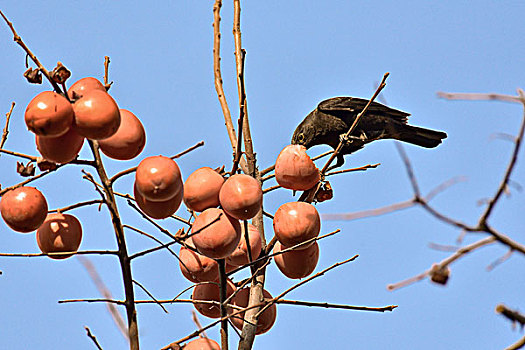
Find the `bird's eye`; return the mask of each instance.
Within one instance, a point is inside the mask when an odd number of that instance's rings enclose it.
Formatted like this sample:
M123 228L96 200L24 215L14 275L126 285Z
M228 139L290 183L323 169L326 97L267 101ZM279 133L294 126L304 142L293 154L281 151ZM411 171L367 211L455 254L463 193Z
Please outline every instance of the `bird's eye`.
M298 142L301 143L304 141L305 137L303 133L300 133L298 136Z

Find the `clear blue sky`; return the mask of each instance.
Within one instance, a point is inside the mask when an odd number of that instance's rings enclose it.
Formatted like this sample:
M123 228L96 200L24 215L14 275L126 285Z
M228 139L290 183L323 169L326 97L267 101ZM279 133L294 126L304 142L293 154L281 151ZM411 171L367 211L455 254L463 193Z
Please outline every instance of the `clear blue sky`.
M394 2L296 1L243 1L242 12L243 45L246 50L246 87L254 144L261 169L271 165L289 140L295 127L322 99L343 95L370 97L385 71L391 73L384 95L391 106L412 113L411 124L447 131L448 137L440 147L430 150L406 146L423 193L453 176L464 175L469 180L448 190L432 202L440 211L473 225L484 208L477 201L493 195L510 157L511 143L492 137L497 133L517 134L522 112L520 106L494 102L452 102L436 98L436 91L515 93L517 87L525 87L523 1L400 1ZM493 311L498 302L523 310L524 258L517 254L490 273L484 268L507 251L497 244L480 250L452 265L451 279L445 288L425 281L391 293L384 286L419 273L449 254L428 248L428 243L454 244L459 232L416 208L379 217L349 222L323 221L323 234L340 227L342 233L320 243L321 255L317 271L359 253L360 258L287 295L292 299L374 306L400 305L394 312L383 314L279 306L277 323L269 333L256 339L255 349L495 349L505 347L524 335ZM133 111L147 127L147 145L141 156L172 155L203 139L207 145L178 161L184 177L201 166L231 165L231 152L213 82L212 57L212 1L131 2L117 1L49 1L3 1L1 7L28 45L49 69L61 60L73 73L72 81L87 76L102 77L104 55L111 56L110 79L115 82L110 91L121 107ZM88 325L106 350L127 348L103 304L56 304L60 299L100 297L93 283L76 257L61 262L45 258L0 258L0 349L94 349L83 327ZM347 158L347 166L382 163L376 170L331 178L335 199L317 206L320 213L339 213L370 209L411 198L412 193L401 161L391 141L380 141ZM25 69L23 52L14 42L6 25L0 23L0 111L7 112L12 101L16 101L6 148L37 155L32 134L26 131L22 116L31 97L50 87L28 85L21 76ZM194 331L190 305L168 306L169 315L153 304L137 307L142 349L157 349ZM132 274L158 298L171 298L190 284L181 276L177 261L165 251L135 261ZM46 196L51 209L98 197L90 184L81 179L80 167L71 166L35 184ZM115 241L107 212L91 207L75 211L85 230L81 249L114 249ZM490 223L502 232L523 242L524 193L515 190L497 206ZM237 115L232 30L232 4L225 0L222 12L222 56L224 84L232 112ZM0 222L1 252L38 252L34 236L14 233ZM116 298L123 298L118 261L112 257L96 257L91 260ZM267 288L274 296L296 282L285 279L273 265L268 269ZM2 154L0 183L5 187L21 181L14 172L14 158ZM282 190L267 194L264 208L273 213L281 203L293 200L291 192ZM120 208L126 223L157 233L122 202ZM136 251L154 246L151 241L128 232L129 250ZM138 160L122 162L105 160L110 174L137 164ZM524 156L522 152L512 180L525 186ZM131 193L133 176L117 182L116 190ZM174 232L180 226L170 219L162 224ZM316 155L327 149L319 146L309 153ZM140 289L136 289L137 299L148 299ZM471 242L483 236L468 235L465 242ZM218 341L218 328L207 334ZM271 236L271 221L266 221L267 235ZM81 154L85 159L90 154L85 148Z

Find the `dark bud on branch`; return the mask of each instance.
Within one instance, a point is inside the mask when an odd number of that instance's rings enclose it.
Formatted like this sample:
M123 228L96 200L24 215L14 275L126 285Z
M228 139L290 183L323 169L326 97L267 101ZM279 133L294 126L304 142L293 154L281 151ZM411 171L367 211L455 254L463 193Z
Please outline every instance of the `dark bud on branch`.
M432 282L443 285L446 285L450 275L450 270L448 266L444 266L444 267L437 264L433 264L429 273L430 278Z
M39 69L32 70L34 69L30 67L23 74L29 83L36 84L41 84L42 82L42 75Z
M57 66L55 67L51 73L51 76L54 81L59 84L63 84L71 75L71 73L61 62L57 62Z
M54 170L57 168L57 164L41 157L40 156L37 160L37 165L41 172L42 171Z

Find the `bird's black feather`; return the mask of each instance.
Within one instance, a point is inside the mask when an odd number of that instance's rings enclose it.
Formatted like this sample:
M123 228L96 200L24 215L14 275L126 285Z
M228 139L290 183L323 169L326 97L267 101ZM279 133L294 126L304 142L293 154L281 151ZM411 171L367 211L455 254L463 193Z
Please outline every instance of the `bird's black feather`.
M428 148L437 147L447 135L443 132L407 125L409 113L391 108L373 101L366 112L359 121L356 127L344 145L338 160L338 167L344 163L343 155L352 153L360 149L366 144L379 139L395 139ZM297 126L292 138L292 144L302 144L307 148L325 143L335 149L339 143L341 138L349 129L357 116L364 108L369 100L352 97L335 97L323 101Z

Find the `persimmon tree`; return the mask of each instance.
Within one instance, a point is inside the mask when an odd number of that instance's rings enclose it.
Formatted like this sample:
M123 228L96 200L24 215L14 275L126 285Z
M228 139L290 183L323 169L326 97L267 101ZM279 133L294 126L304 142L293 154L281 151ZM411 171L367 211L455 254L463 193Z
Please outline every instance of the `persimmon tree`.
M285 299L286 294L359 257L354 253L324 269L316 267L323 241L340 231L323 232L321 220L348 220L379 215L414 206L420 206L436 218L465 232L486 235L479 241L459 248L449 257L432 265L420 275L388 286L390 291L427 278L438 284L447 284L450 264L488 244L501 244L510 250L498 263L515 253L525 254L523 245L490 225L489 217L509 186L523 137L525 121L514 139L514 151L500 184L476 224L470 225L441 213L430 204L434 196L451 186L455 181L444 183L425 196L421 193L411 162L402 147L397 145L415 195L411 200L366 212L319 215L317 209L334 194L328 178L358 171L372 171L381 164L369 164L342 170L332 170L331 165L343 146L343 139L335 150L310 159L303 146L291 145L275 156L275 164L259 164L256 155L265 151L256 149L250 127L244 69L246 52L242 45L240 0L234 0L233 32L238 105L228 104L222 84L221 59L221 0L216 0L213 6L213 60L214 82L232 151L231 164L204 164L184 180L178 159L193 156L193 151L206 145L204 140L173 155L141 156L147 133L130 105L120 109L119 101L111 97L110 58L105 56L103 76L82 78L69 87L71 73L64 62L48 70L18 34L6 14L0 12L18 44L32 62L24 74L29 84L50 84L50 90L41 92L26 108L25 117L29 139L33 139L40 155L25 154L4 148L15 103L9 109L0 143L0 153L22 160L14 170L27 179L13 184L2 184L0 209L6 224L16 232L34 232L41 253L1 253L1 257L48 257L56 260L77 256L85 265L105 297L96 299L67 299L59 303L103 303L108 305L112 316L129 341L130 349L139 349L140 341L138 304L154 304L165 311L165 304L190 303L205 317L214 319L203 326L195 315L196 330L188 334L178 334L162 349L228 349L232 343L232 331L238 332L238 349L252 349L257 335L270 337L281 304L300 306L376 312L394 311L396 305L378 307L328 303L323 298L313 301ZM188 287L171 299L161 300L133 277L133 261L159 251L168 251L178 263L182 274L188 281ZM65 167L82 166L83 179L93 188L96 199L78 201L73 193L67 195L71 205L50 210L43 194L35 188L42 177L58 176ZM117 250L81 250L81 237L92 233L82 230L82 216L73 216L76 209L95 205L109 213ZM85 256L117 256L122 278L123 299L112 298ZM265 268L273 262L287 279L303 279L280 292L265 289L265 281L272 278ZM440 94L444 98L491 99L508 101L525 105L524 93L519 89L518 96L490 95ZM122 206L128 206L155 230L153 234L129 225L121 210ZM290 193L289 202L279 203L279 209L273 214L265 210L267 194L275 190ZM140 234L157 243L155 247L131 251L127 243L129 231ZM496 310L515 323L525 324L523 314L499 304ZM111 175L106 164L131 159L138 161L136 166L123 168ZM116 192L114 184L125 177L134 177L134 185L125 193ZM386 72L369 102L379 99L389 77ZM221 339L209 340L205 331L213 327L220 328ZM86 327L88 336L97 348L104 342ZM91 151L88 160L77 157L83 146ZM368 108L367 104L346 134L351 133ZM176 229L166 228L164 219L173 219L178 225ZM138 288L149 296L149 300L138 300L136 294ZM118 308L125 308L126 320L122 321ZM182 215L175 214L182 205L188 210ZM513 348L518 348L525 343L524 337ZM191 297L183 300L182 295L191 291ZM278 185L267 185L274 177Z

